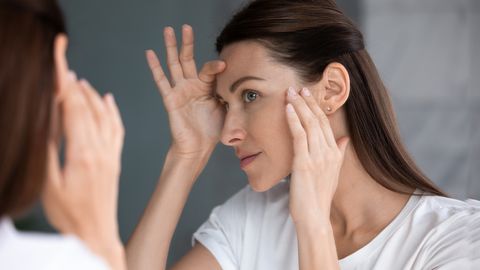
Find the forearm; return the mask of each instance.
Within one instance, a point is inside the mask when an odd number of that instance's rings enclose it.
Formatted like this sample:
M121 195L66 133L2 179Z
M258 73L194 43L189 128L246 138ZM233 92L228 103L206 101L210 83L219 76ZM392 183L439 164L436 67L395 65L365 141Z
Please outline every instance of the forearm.
M165 270L170 243L182 211L192 187L196 179L206 165L210 153L194 158L189 159L181 158L169 151L160 177L157 186L145 211L131 238L128 242L126 250L129 269L139 269L144 270L153 269L157 270L161 269Z
M296 228L298 241L299 269L303 270L310 269L335 270L339 269L338 258L336 250L335 241L332 228L328 219L323 220L318 220L305 224L296 224Z

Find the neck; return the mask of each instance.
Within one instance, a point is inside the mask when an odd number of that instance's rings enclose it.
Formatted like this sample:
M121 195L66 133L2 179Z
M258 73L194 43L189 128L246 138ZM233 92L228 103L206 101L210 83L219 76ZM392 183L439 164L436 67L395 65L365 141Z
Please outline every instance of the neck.
M410 196L394 192L389 190L378 183L367 173L361 164L352 147L349 147L345 155L344 163L341 170L337 189L332 202L331 213L331 221L336 236L346 237L351 236L357 233L377 231L383 229L386 225L392 221L405 205Z

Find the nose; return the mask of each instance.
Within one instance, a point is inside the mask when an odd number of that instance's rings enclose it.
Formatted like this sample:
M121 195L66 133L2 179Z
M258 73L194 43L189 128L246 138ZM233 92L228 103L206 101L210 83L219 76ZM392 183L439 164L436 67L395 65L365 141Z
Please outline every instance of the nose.
M224 124L221 135L221 140L224 145L231 146L235 146L241 143L245 138L247 134L244 127L244 121L240 115L234 113L231 109L227 113L225 117Z

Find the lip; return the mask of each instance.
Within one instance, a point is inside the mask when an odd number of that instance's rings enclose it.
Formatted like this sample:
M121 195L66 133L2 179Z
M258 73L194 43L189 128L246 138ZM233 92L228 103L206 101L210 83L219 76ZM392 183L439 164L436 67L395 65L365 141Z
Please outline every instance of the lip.
M240 166L242 169L244 168L253 162L260 153L261 155L261 152L251 155L247 155L240 157Z

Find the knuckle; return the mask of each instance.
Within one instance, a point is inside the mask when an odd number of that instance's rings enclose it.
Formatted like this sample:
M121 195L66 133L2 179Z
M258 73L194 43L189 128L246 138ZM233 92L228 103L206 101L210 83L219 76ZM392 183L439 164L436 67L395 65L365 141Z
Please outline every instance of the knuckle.
M170 67L176 67L180 66L180 62L179 62L178 58L174 58L176 59L170 59L169 58L168 63Z
M81 149L76 152L75 155L74 159L79 165L88 170L94 168L94 167L97 162L95 155L94 156L92 152L85 149Z
M318 122L316 118L312 117L308 117L305 122L307 126L313 127L314 126L317 124L318 124Z
M192 54L188 54L184 53L186 54L181 54L180 59L181 62L189 62L194 60L194 59Z

